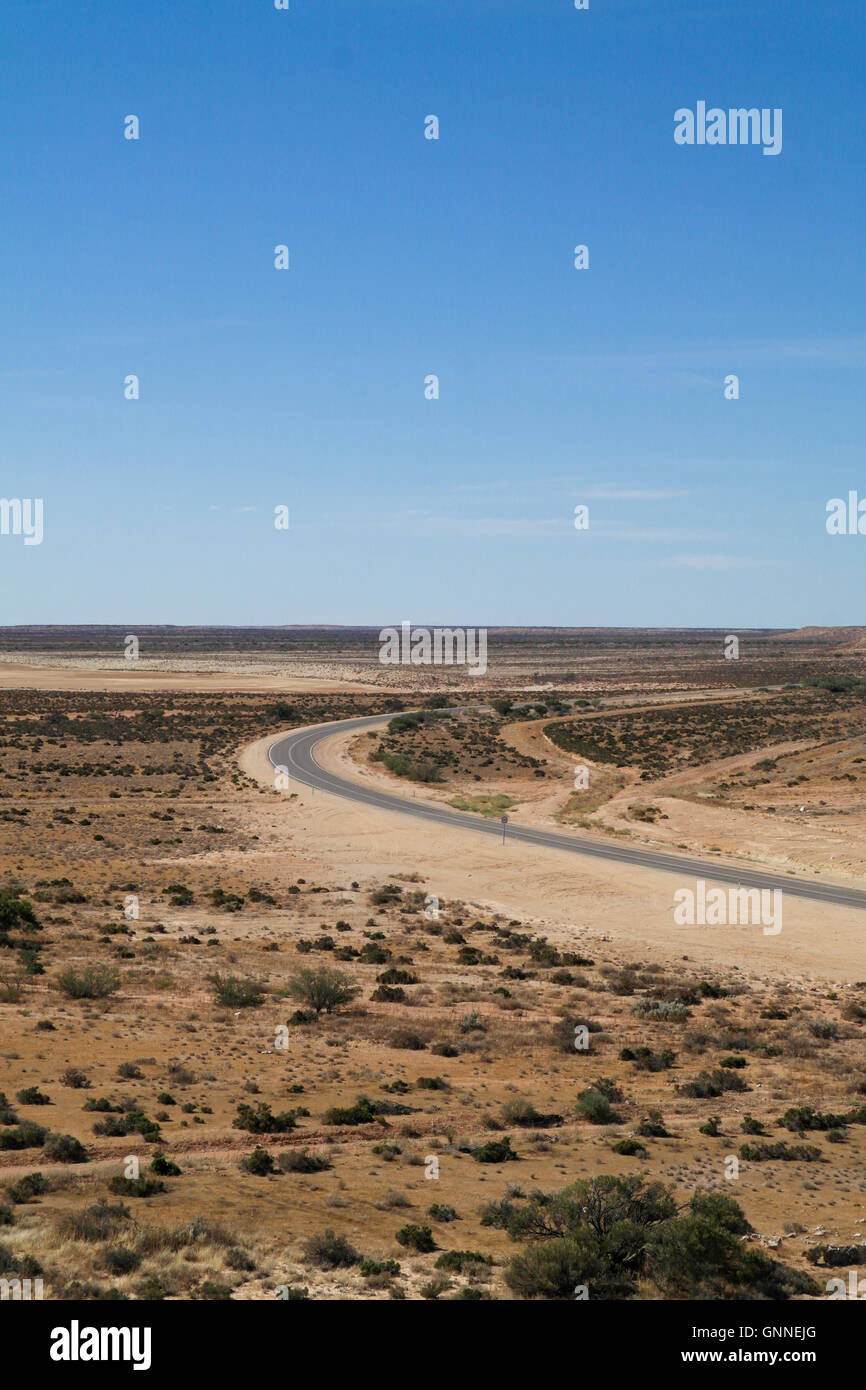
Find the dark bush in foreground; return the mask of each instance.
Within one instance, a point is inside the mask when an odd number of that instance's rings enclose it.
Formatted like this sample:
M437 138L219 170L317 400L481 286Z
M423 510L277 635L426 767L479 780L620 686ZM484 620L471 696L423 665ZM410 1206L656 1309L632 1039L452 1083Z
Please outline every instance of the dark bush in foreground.
M64 1239L97 1242L109 1240L131 1219L131 1211L124 1203L109 1204L104 1199L77 1212L67 1213L58 1219L58 1229Z
M633 1156L646 1157L648 1152L645 1146L637 1140L633 1138L624 1138L612 1144L612 1150L617 1153L624 1156Z
M617 1118L613 1111L609 1098L593 1088L589 1088L579 1094L576 1108L577 1113L593 1124L609 1124L617 1122Z
M40 1148L45 1143L48 1131L45 1127L26 1121L12 1128L0 1131L0 1151L7 1150L19 1150L31 1148Z
M640 1281L648 1281L667 1299L786 1299L794 1295L821 1292L813 1280L778 1263L742 1242L750 1228L739 1205L725 1193L694 1194L686 1212L678 1213L673 1193L660 1182L646 1183L644 1179L604 1176L581 1181L552 1194L534 1193L522 1204L507 1200L487 1210L486 1224L502 1225L512 1239L534 1242L511 1261L505 1276L507 1285L521 1298L574 1299L576 1286L586 1286L591 1299L622 1300L636 1295Z
M307 1261L319 1268L328 1270L357 1265L361 1260L361 1256L345 1237L337 1234L330 1228L323 1233L309 1237L304 1244L304 1250Z
M427 1253L437 1249L430 1226L421 1226L409 1224L405 1226L398 1231L395 1238L399 1244L418 1253Z
M262 1134L267 1133L286 1133L296 1128L295 1112L291 1111L273 1114L268 1104L259 1101L255 1108L245 1103L239 1103L237 1115L233 1122L233 1127L252 1133Z
M78 1139L70 1135L58 1134L50 1134L44 1145L44 1155L47 1160L63 1163L84 1163L88 1161L88 1156L84 1147Z
M133 1272L139 1268L142 1258L140 1253L132 1249L123 1246L108 1249L102 1257L102 1263L107 1272L116 1276L122 1276Z
M332 1107L328 1109L323 1117L323 1123L327 1125L356 1125L376 1122L377 1116L369 1099L361 1095L354 1106L342 1108L338 1107Z
M514 1160L518 1160L519 1156L511 1147L510 1139L507 1137L501 1140L492 1140L471 1150L472 1156L478 1162L496 1164Z
M257 1007L263 1003L265 996L263 988L259 982L249 977L243 978L226 975L216 972L208 978L213 988L216 1001L221 1006L234 1008Z
M821 1244L811 1248L806 1252L808 1260L813 1264L821 1264L827 1267L858 1266L866 1264L866 1245L850 1246L837 1246Z
M48 1190L48 1185L42 1173L33 1173L25 1176L7 1188L7 1195L14 1204L26 1204L34 1201Z
M427 1210L427 1214L435 1221L443 1223L449 1223L457 1219L457 1213L454 1207L446 1204L433 1203Z
M23 1089L18 1092L16 1097L19 1103L23 1105L47 1105L51 1104L49 1096L39 1091L38 1087L33 1086Z
M793 1145L789 1147L785 1141L777 1141L766 1144L756 1145L742 1144L738 1152L741 1159L757 1162L773 1160L810 1162L820 1160L823 1154L819 1147L811 1145Z
M641 1137L650 1137L665 1138L670 1137L665 1125L661 1112L657 1109L650 1109L648 1113L640 1122L637 1127L637 1134Z
M693 1081L685 1083L678 1088L682 1096L701 1099L716 1098L727 1092L745 1092L750 1089L747 1083L734 1071L718 1068L710 1072L703 1072Z
M503 1103L501 1114L503 1125L514 1125L527 1128L544 1128L562 1124L563 1116L555 1113L544 1114L537 1111L532 1103L524 1099L512 1098Z
M29 1278L40 1275L43 1271L41 1266L36 1259L31 1256L16 1256L9 1247L0 1244L0 1276L15 1276Z
M70 998L79 999L103 999L119 990L121 983L120 972L113 968L103 965L91 965L79 971L69 968L60 973L57 978L57 984L60 990Z
M157 1176L177 1176L181 1174L181 1168L171 1160L167 1158L162 1150L157 1150L154 1154L148 1169Z
M335 1009L352 1001L360 991L345 974L331 967L324 966L317 968L304 968L289 983L289 993L300 1003L313 1011L317 1017L323 1011L330 1014Z
M161 1181L143 1176L133 1179L122 1176L116 1176L109 1182L109 1189L113 1195L140 1198L146 1198L166 1191L165 1184Z
M285 1172L310 1173L316 1173L328 1170L333 1166L330 1159L323 1155L314 1155L305 1150L291 1150L280 1155L278 1161L280 1169Z
M493 1262L491 1257L475 1251L467 1250L449 1250L441 1254L435 1262L435 1268L457 1273L462 1273L465 1267L476 1265L490 1266Z
M255 1176L270 1176L275 1170L273 1156L264 1148L258 1147L248 1156L242 1159L240 1165L241 1169Z
M160 1137L161 1133L159 1124L149 1119L142 1111L135 1109L121 1114L110 1114L107 1119L94 1124L93 1131L97 1136L120 1137L137 1134L147 1142L156 1142Z

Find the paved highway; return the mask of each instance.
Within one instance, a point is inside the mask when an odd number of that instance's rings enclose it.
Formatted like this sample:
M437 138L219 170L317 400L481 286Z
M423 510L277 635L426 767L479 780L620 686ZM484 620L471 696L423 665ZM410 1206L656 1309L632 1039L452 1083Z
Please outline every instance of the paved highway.
M739 867L668 853L590 840L582 837L508 823L506 841L530 844L634 866L676 873L680 877L694 877L751 888L782 890L786 894L834 905L866 909L866 891ZM389 722L393 714L334 722L288 734L274 742L269 749L270 762L276 767L282 767L303 784L359 803L478 834L502 837L502 824L482 817L369 788L326 771L315 759L315 747L322 739L353 730L359 731Z

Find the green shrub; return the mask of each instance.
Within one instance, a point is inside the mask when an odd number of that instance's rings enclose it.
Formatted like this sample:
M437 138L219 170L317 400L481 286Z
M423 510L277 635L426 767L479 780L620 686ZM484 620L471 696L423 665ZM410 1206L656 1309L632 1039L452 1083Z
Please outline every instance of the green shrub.
M377 1117L368 1098L361 1095L354 1106L342 1108L338 1107L332 1107L328 1109L323 1117L323 1123L329 1125L356 1125L376 1122Z
M167 1158L165 1154L162 1150L156 1150L149 1166L149 1171L158 1176L177 1176L181 1174L182 1170L177 1164Z
M685 1022L689 1017L689 1010L681 1000L659 1000L648 998L640 998L633 1007L633 1011L640 1016L656 1022L676 1023Z
M370 1258L365 1258L360 1261L359 1271L362 1276L366 1278L385 1276L392 1277L398 1276L401 1272L401 1267L397 1261L393 1260L378 1261Z
M576 1108L578 1114L593 1124L609 1124L617 1122L617 1118L614 1114L609 1098L592 1087L581 1092L578 1097Z
M111 1115L106 1119L93 1125L93 1134L110 1137L123 1137L137 1133L147 1142L156 1142L161 1136L160 1125L156 1122L151 1120L140 1110L131 1110L119 1115Z
M213 988L216 1002L223 1007L235 1008L258 1007L264 1002L265 995L261 983L250 977L242 978L216 972L208 977Z
M329 1170L332 1166L330 1159L324 1155L314 1155L304 1150L290 1150L280 1155L278 1161L280 1169L285 1172L294 1172L308 1174Z
M141 1198L149 1197L166 1191L165 1184L157 1179L151 1179L143 1176L133 1179L122 1176L116 1176L109 1181L109 1189L113 1195Z
M322 1012L330 1013L340 1006L350 1003L360 991L342 972L331 967L324 966L316 968L303 968L289 983L289 991L294 998L311 1009L317 1017Z
M102 1266L111 1274L117 1276L124 1276L137 1270L141 1264L142 1256L138 1251L121 1246L107 1249L102 1256Z
M13 1128L0 1131L0 1151L7 1150L18 1150L43 1147L49 1131L44 1127L25 1120Z
M636 1139L632 1138L624 1138L612 1144L612 1150L617 1153L626 1156L635 1156L646 1157L648 1152L645 1146Z
M718 1097L726 1092L745 1092L750 1089L746 1082L734 1071L718 1068L710 1072L703 1071L694 1081L682 1084L678 1089L683 1096L702 1099Z
M73 1066L68 1066L61 1075L61 1081L64 1086L75 1089L86 1089L90 1087L91 1083L87 1074L80 1068Z
M811 1131L823 1131L839 1127L851 1121L850 1115L817 1112L810 1106L790 1107L779 1120L780 1125L795 1133L803 1133Z
M237 1115L233 1122L233 1127L255 1134L286 1133L296 1128L295 1111L290 1111L274 1115L268 1103L258 1102L255 1108L245 1103L240 1103L237 1108Z
M492 1258L476 1251L466 1250L449 1250L441 1254L435 1262L435 1268L462 1274L465 1267L478 1265L489 1266L493 1263Z
M330 1228L323 1233L309 1237L303 1245L307 1261L319 1268L327 1270L349 1267L360 1263L361 1255L343 1235L338 1235Z
M417 976L402 968L391 967L377 976L377 983L385 985L409 985L417 983Z
M640 1137L661 1138L670 1137L665 1125L661 1112L657 1109L650 1109L647 1115L642 1119L637 1128L637 1133Z
M58 1219L58 1230L62 1237L69 1240L92 1242L101 1242L110 1240L123 1229L131 1217L131 1210L121 1202L111 1204L100 1198L100 1201L77 1212L66 1213Z
M573 1299L576 1285L588 1286L594 1299L626 1299L636 1295L642 1282L655 1287L664 1299L786 1299L794 1295L820 1292L813 1280L783 1266L745 1245L742 1237L751 1230L738 1204L725 1194L694 1194L686 1212L679 1213L673 1193L658 1182L648 1184L641 1177L617 1178L605 1176L580 1181L553 1194L535 1193L521 1206L512 1200L501 1204L490 1223L504 1226L511 1238L533 1243L511 1261L504 1278L518 1298Z
M44 1195L48 1189L48 1185L43 1175L38 1173L28 1174L7 1187L7 1195L14 1204L26 1204L36 1200L40 1196Z
M786 1141L777 1141L769 1144L757 1145L744 1144L740 1146L739 1153L740 1158L756 1162L774 1160L811 1162L819 1160L822 1156L820 1147L807 1145L795 1145L788 1147Z
M41 929L41 924L36 916L33 906L28 900L18 897L13 893L6 890L0 890L0 939L12 931L21 930L28 933Z
M399 1244L418 1253L428 1253L436 1249L436 1245L430 1226L421 1226L409 1224L405 1226L398 1231L395 1238Z
M78 1139L69 1135L56 1133L49 1135L45 1142L44 1149L44 1155L47 1160L55 1162L77 1164L88 1162L88 1156L84 1147Z
M860 1266L866 1264L866 1245L848 1246L837 1246L822 1244L807 1249L807 1257L812 1264L822 1264L827 1267Z
M32 1086L18 1091L16 1098L21 1105L47 1105L51 1104L50 1098L45 1094L39 1091L38 1087Z
M120 989L121 979L119 971L107 965L90 965L79 971L68 967L57 976L57 986L68 997L76 999L99 999L106 998Z
M512 1149L510 1139L506 1137L500 1140L491 1140L484 1144L471 1149L472 1157L478 1162L496 1164L519 1159L517 1153Z
M255 1176L267 1176L273 1173L275 1169L273 1157L267 1150L258 1146L251 1154L242 1159L240 1165L241 1169Z
M457 1219L457 1214L455 1208L446 1204L433 1203L427 1210L427 1214L434 1220L443 1223L449 1223Z
M655 1052L649 1047L642 1046L635 1049L623 1048L619 1054L621 1060L632 1061L638 1070L655 1073L672 1067L676 1059L676 1053L666 1048L660 1052Z

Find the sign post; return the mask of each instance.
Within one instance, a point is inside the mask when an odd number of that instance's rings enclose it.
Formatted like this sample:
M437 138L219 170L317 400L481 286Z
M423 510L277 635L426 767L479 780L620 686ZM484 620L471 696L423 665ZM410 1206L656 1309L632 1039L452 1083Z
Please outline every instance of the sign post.
M508 823L508 818L507 814L503 814L501 818L502 830L502 844L506 843L505 842L505 828Z

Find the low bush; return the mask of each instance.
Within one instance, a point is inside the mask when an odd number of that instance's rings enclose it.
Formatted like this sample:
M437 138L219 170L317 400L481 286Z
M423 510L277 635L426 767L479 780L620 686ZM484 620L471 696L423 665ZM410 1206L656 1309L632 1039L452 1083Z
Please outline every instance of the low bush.
M405 1226L398 1231L395 1238L399 1244L418 1253L428 1253L436 1249L436 1244L429 1226L410 1225Z
M327 1229L324 1233L309 1236L304 1245L305 1256L308 1262L321 1269L329 1270L349 1267L359 1264L362 1257L343 1235L338 1235L331 1229Z

